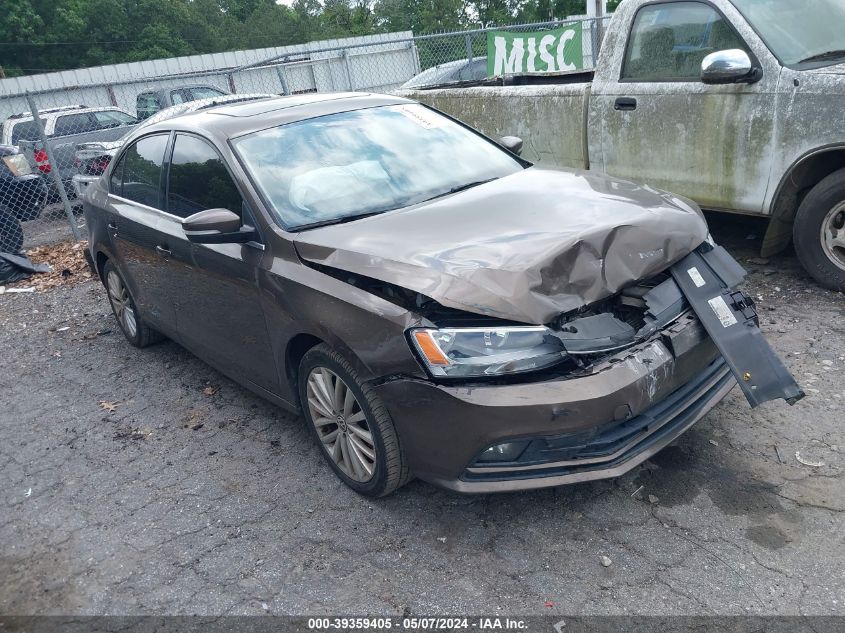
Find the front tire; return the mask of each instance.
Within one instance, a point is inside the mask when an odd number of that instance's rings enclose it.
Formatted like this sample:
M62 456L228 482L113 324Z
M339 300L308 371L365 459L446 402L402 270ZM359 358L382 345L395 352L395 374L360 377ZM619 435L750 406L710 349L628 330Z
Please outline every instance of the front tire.
M809 192L798 209L793 230L793 238L797 255L800 261L809 274L826 288L845 292L845 169L836 172L825 178Z
M385 406L371 388L362 381L350 363L328 345L322 344L307 351L300 364L298 378L298 389L304 417L326 461L344 483L360 494L372 497L388 495L406 483L410 478L407 464L392 420Z
M158 332L147 326L137 309L136 305L123 278L111 261L107 261L103 269L103 276L104 282L113 313L126 339L135 347L142 348L159 341L163 338Z

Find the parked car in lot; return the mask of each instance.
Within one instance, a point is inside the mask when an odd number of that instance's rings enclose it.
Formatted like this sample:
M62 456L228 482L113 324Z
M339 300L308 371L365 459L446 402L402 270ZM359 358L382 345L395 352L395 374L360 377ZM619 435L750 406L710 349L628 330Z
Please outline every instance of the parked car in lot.
M167 108L142 121L137 127L130 130L119 140L102 142L98 141L81 143L77 145L74 162L77 172L72 178L73 189L76 196L81 196L87 187L104 173L113 157L118 151L126 139L140 129L178 115L202 110L218 105L229 103L236 103L271 98L275 95L259 93L247 93L230 95L226 94L187 102Z
M192 101L217 97L228 93L216 87L203 85L190 85L176 88L163 88L139 94L136 99L136 110L138 120L143 120L168 107Z
M33 173L30 165L16 146L0 145L0 252L13 253L19 252L23 243L23 233L21 221L28 221L37 218L44 205L48 191L43 179L37 174Z
M288 409L301 411L330 466L346 484L364 495L387 494L414 476L466 493L524 489L616 476L645 460L695 423L738 383L753 406L778 397L793 403L804 395L760 334L752 301L736 288L745 273L726 251L713 243L700 210L691 202L661 191L594 174L537 169L506 148L519 148L519 138L497 143L431 109L399 97L352 93L303 95L214 107L137 129L84 198L91 253L118 322L130 343L141 348L166 334L251 390Z
M51 165L47 149L40 138L34 119L30 113L22 113L11 116L3 123L2 140L13 145L18 145L36 170L45 176L51 174L54 168L58 171L68 197L75 197L71 179L75 172L74 159L77 143L95 141L107 142L121 137L138 122L132 115L117 107L102 107L92 108L80 105L52 108L39 111L47 139L57 165ZM47 182L56 195L54 181L51 177Z
M401 88L406 90L453 84L460 84L466 82L476 82L487 78L487 56L470 59L462 59L448 62L434 66L423 71L405 82Z
M586 169L679 192L710 210L767 217L771 219L762 247L764 257L779 252L792 241L802 265L821 285L845 292L845 119L838 114L845 89L845 5L839 0L818 0L810 5L792 0L624 0L610 21L594 74L557 78L558 85L536 86L550 79L508 76L503 82L522 85L427 91L409 95L495 135L517 130L543 163Z

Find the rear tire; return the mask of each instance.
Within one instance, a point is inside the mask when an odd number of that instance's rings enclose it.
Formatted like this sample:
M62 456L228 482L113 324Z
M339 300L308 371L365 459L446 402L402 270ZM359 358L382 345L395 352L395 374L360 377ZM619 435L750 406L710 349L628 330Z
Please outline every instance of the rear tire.
M141 316L121 274L111 261L107 261L103 269L103 278L109 301L114 315L122 332L130 343L135 347L142 348L157 342L164 338L161 334L147 325Z
M19 220L5 207L0 207L0 252L15 254L19 253L23 245L24 239L23 229Z
M351 364L325 343L308 350L300 364L298 378L298 389L304 417L326 461L344 483L358 493L369 497L380 497L390 494L410 480L409 469L390 414L374 390L363 382ZM324 391L320 391L322 385L328 388Z
M797 255L801 263L810 275L819 283L829 289L845 292L845 169L836 172L825 178L810 191L804 199L797 212L793 229L793 238Z

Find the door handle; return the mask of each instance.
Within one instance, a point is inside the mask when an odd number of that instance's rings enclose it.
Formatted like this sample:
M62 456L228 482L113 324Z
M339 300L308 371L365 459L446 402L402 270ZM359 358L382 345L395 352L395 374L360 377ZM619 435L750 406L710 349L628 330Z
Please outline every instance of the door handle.
M618 111L631 111L636 110L637 106L637 100L634 98L624 97L620 97L615 100L614 109Z
M170 250L160 245L156 245L156 251L159 255L167 257L167 256L171 256L171 254L172 254Z
M118 227L117 226L115 223L108 223L108 229L112 231L117 232Z

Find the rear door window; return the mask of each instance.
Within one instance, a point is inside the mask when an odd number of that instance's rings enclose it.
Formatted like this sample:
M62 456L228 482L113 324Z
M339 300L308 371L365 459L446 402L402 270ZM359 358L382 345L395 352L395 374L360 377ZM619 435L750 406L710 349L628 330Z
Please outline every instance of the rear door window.
M170 163L167 193L168 212L183 218L204 210L215 208L225 208L241 216L243 203L241 195L222 159L214 148L207 141L191 135L177 134Z
M622 79L642 81L699 81L702 61L708 54L728 49L741 49L749 52L746 44L724 17L710 5L699 2L686 1L646 5L638 11L632 27L623 66Z
M67 136L91 131L97 129L97 125L89 113L74 114L59 116L56 121L54 129L53 136Z
M150 207L161 209L161 197L162 167L169 134L164 133L150 136L140 139L128 148L123 155L121 162L115 169L115 174L120 174L119 191L112 189L112 193Z

